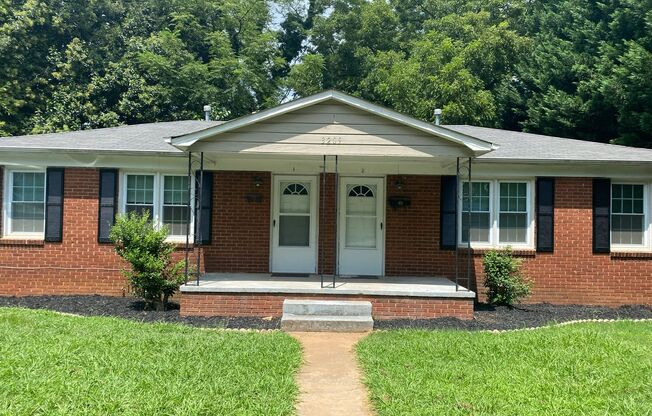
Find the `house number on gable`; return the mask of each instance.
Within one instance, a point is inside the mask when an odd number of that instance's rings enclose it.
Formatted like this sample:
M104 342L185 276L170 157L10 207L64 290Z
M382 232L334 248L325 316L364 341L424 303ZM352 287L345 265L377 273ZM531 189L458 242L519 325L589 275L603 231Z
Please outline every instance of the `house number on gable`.
M322 136L322 144L330 145L333 144L341 144L342 140L342 137L340 136Z

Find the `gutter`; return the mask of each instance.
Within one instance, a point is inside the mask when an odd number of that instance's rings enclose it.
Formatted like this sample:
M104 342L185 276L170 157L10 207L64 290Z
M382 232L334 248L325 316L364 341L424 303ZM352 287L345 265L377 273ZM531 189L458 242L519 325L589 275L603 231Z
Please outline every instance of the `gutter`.
M113 150L73 149L51 148L32 148L10 147L0 147L0 155L3 152L14 152L37 153L56 153L71 154L69 153L82 154L109 155L140 156L153 156L176 157L185 157L186 153L175 148L175 150L170 152L162 151L132 150L127 150L123 149L119 150Z
M474 164L479 163L509 163L532 164L580 164L585 165L598 164L602 165L619 164L639 165L646 166L652 165L652 160L642 160L638 161L626 160L598 160L576 159L523 159L501 158L490 158L492 157L484 158L480 157L475 159L474 160Z

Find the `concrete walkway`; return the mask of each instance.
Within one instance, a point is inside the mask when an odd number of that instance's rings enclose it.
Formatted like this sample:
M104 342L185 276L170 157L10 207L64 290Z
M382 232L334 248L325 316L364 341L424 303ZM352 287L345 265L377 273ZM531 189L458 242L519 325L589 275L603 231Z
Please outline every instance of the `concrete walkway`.
M355 344L367 333L332 333L298 332L290 334L301 342L304 352L304 363L298 375L300 394L297 410L299 416L339 415L352 416L372 414L366 389L362 382L362 377L358 367L354 349Z

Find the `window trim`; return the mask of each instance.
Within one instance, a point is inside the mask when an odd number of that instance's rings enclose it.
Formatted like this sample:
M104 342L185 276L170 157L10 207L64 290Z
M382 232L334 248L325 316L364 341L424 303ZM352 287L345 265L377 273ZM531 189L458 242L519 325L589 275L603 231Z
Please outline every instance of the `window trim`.
M651 205L650 198L650 184L642 181L612 180L610 186L610 196L609 200L610 206L610 228L609 232L611 252L648 252L652 251L651 243L652 229L652 223L649 210ZM621 244L613 243L613 185L643 185L643 244Z
M489 242L471 242L471 248L478 249L504 248L509 247L520 249L535 250L535 207L534 188L535 180L532 178L493 178L491 179L479 177L481 178L472 178L471 183L482 182L489 182L489 191L490 205L489 209L490 219ZM526 183L527 228L526 235L527 238L525 243L502 243L499 241L500 195L500 183ZM462 210L464 202L460 200L458 216L458 247L463 248L468 247L468 243L462 241L462 216L466 212ZM462 188L464 183L469 181L460 180L460 188Z
M120 215L126 212L127 189L126 185L127 181L127 176L132 175L147 175L154 176L154 184L153 207L152 218L157 229L161 228L163 224L162 219L164 191L163 193L164 181L165 176L182 176L187 177L187 173L160 171L153 172L151 171L136 171L126 170L120 172L119 191L118 203ZM190 199L191 203L190 222L190 230L189 241L194 243L195 209L193 209L193 202L195 199L195 187L191 185ZM166 241L176 243L185 243L186 239L186 234L181 235L168 235Z
M47 181L45 168L23 168L17 169L5 168L3 186L5 191L3 197L3 210L2 237L8 239L41 240L45 240L45 210L47 199ZM43 203L44 209L43 228L43 232L38 233L30 232L16 232L11 230L11 220L13 192L13 173L44 173L44 199Z

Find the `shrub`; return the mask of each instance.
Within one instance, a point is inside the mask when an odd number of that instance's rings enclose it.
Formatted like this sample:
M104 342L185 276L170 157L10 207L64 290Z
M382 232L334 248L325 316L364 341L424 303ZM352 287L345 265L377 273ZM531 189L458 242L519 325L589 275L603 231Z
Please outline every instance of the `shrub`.
M531 282L520 271L522 260L513 257L512 249L508 248L503 250L493 250L486 253L483 259L483 265L485 276L484 284L488 290L487 292L488 302L493 305L512 305L521 299L530 295L531 291Z
M145 300L147 308L162 310L166 308L169 297L179 289L184 277L185 261L173 263L171 257L175 246L165 241L168 233L167 227L156 229L147 212L140 214L132 212L127 214L121 214L117 216L115 225L111 229L110 238L114 245L116 253L131 265L131 270L123 270L123 274L127 277L135 294Z

